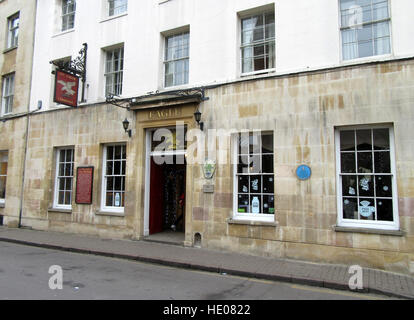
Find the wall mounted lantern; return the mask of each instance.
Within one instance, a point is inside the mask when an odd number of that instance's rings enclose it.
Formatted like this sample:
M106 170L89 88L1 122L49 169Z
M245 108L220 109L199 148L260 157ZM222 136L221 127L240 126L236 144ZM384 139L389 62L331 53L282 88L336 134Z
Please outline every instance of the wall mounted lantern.
M130 129L128 130L130 122L129 124L129 122L127 118L123 121L123 127L126 133L128 133L128 134L131 139L132 135L132 130Z
M199 126L201 131L205 130L204 129L204 124L205 123L201 122L201 117L202 115L200 111L198 109L194 114L195 119Z

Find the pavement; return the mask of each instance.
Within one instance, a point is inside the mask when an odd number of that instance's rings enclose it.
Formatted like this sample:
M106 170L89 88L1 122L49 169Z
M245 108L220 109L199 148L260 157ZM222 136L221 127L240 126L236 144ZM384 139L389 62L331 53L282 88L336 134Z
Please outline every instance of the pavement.
M349 266L333 264L320 264L301 261L252 256L230 252L226 252L143 241L119 240L109 240L96 237L73 234L37 231L26 229L13 229L5 227L0 227L0 242L6 242L56 250L124 259L170 266L180 268L196 270L261 279L321 287L340 290L384 295L397 298L414 299L414 277L375 269L363 268L363 290L351 290L349 286L350 277Z

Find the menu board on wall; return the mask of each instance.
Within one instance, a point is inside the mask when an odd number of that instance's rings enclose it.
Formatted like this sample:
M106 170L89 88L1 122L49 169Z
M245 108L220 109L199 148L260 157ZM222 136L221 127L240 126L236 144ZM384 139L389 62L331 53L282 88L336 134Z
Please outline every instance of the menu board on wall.
M93 176L94 171L94 167L79 167L77 170L76 196L76 204L84 204L88 205L92 204Z

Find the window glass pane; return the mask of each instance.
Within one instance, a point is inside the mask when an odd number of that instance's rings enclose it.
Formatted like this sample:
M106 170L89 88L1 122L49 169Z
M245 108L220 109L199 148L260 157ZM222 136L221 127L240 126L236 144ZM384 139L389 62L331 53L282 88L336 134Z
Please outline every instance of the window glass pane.
M377 199L377 219L380 221L393 221L393 205L392 200L388 199Z
M341 131L340 133L341 151L354 151L355 149L355 131L351 130L353 131Z
M107 192L106 195L106 206L111 207L115 206L114 205L113 200L114 196L113 198L113 193L111 192Z
M112 177L107 177L107 187L106 185L107 191L113 191L114 189L114 178Z
M358 130L356 131L357 139L357 148L359 151L366 150L372 150L372 143L371 130Z
M360 58L372 56L374 55L373 46L372 42L370 41L368 42L359 42L358 44L359 56Z
M265 175L264 177L263 175L263 193L274 193L274 176L269 176Z
M360 198L359 203L359 215L361 220L375 220L376 214L375 203L374 199L370 198Z
M59 191L58 199L58 203L61 204L65 204L65 192L63 191Z
M261 180L261 176L251 176L250 179L250 193L262 193Z
M372 153L370 152L358 152L358 172L361 173L373 173Z
M374 131L373 129L374 143L374 150L388 150L390 149L389 140L390 139L389 134L389 129L375 129Z
M356 169L355 166L356 164L355 153L341 153L341 172L344 173L356 173Z
M345 196L349 196L356 197L357 195L357 176L343 176L342 179L342 195Z
M392 180L391 176L377 176L375 177L376 187L376 196L379 197L392 197Z
M263 155L262 158L263 163L262 164L262 173L274 173L274 166L273 155Z
M374 153L375 161L375 173L391 173L391 167L390 156L390 152L376 152Z
M243 174L249 173L249 156L241 156L239 157L238 166L238 173Z
M7 179L6 176L0 176L0 199L5 199L6 191L6 183Z
M249 191L249 177L247 176L239 176L238 179L238 192L241 193L248 193Z
M254 214L258 214L262 213L262 197L259 195L251 195L250 197L251 213Z
M346 219L354 219L358 220L359 219L358 210L358 200L354 198L343 198L343 218Z
M238 212L241 213L249 213L250 211L249 200L249 196L247 195L238 195Z
M374 196L373 179L374 176L359 176L358 179L358 185L359 187L358 192L360 196L364 196L364 197L368 196L372 197Z
M266 214L273 214L275 213L274 200L274 196L272 195L264 195L263 198L263 213Z

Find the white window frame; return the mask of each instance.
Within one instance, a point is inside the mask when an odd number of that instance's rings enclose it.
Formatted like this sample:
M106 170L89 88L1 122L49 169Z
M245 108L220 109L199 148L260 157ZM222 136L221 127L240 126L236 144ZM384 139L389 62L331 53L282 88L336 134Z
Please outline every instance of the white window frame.
M118 96L122 96L123 87L124 83L123 81L124 77L123 73L124 71L124 45L111 49L104 49L104 59L105 63L104 67L105 89L105 96L107 97L110 95ZM111 63L112 69L108 71L108 56L111 55ZM118 52L119 56L118 62L115 64L115 52ZM117 92L111 92L115 90L116 86L120 87ZM111 91L108 90L109 86L111 89ZM120 80L117 83L116 79Z
M101 201L101 212L113 213L124 214L125 207L108 206L106 204L107 180L107 176L106 172L107 168L107 153L108 147L113 147L122 146L125 148L125 152L127 152L127 143L115 143L111 144L104 145L103 152L102 170ZM125 175L122 175L122 161L125 159L120 159L121 163L121 175L110 175L113 177L123 177L125 185L125 189L119 191L123 192L124 200L124 206L126 202L125 196L126 194L126 177L127 169L125 166ZM127 158L124 160L127 166ZM126 157L128 157L127 153Z
M164 86L165 88L169 88L187 85L189 83L190 67L190 31L188 30L186 31L166 36L165 38L164 61ZM187 56L183 56L181 57L168 59L168 41L170 38L177 37L185 37L183 36L188 35L188 49L187 47L188 54ZM183 61L187 61L188 65L188 69L186 75L186 80L185 82L176 84L178 83L175 82L176 76L175 70L173 74L173 84L169 85L167 85L166 76L167 78L167 65L168 65L172 64L174 67L176 62L180 62ZM182 46L181 48L182 50L186 47Z
M2 80L2 87L3 85L2 92L2 101L1 114L3 115L7 115L12 113L13 111L14 93L15 77L15 73L10 73L12 74L6 75L4 76Z
M0 173L0 177L6 177L5 186L5 196L4 198L0 198L0 204L5 204L6 197L7 191L6 187L7 183L7 171L6 169L6 174L1 174L1 171ZM5 159L6 157L7 165L8 168L8 151L0 151L0 163L2 163L6 161L2 161L3 156Z
M399 222L398 197L396 174L395 144L394 131L393 125L363 125L357 126L339 127L335 128L336 167L337 198L337 225L341 227L374 229L383 230L399 230L400 226ZM365 129L389 129L390 159L391 174L392 178L391 177L393 192L392 190L393 213L393 221L358 220L346 219L343 218L343 198L341 164L341 150L340 131L358 130L363 130ZM375 159L373 159L373 166L375 166ZM378 199L375 195L373 199ZM375 176L375 173L370 174Z
M128 0L106 0L107 2L107 13L108 17L113 17L124 14L128 11ZM113 4L113 8L111 8L111 3ZM117 5L117 3L122 3L119 5ZM111 11L112 9L112 13ZM118 13L117 11L118 9Z
M340 40L340 44L341 48L340 52L341 60L344 62L348 62L369 60L373 58L384 57L391 56L393 52L392 20L391 7L389 0L382 1L387 2L389 17L384 19L378 20L372 20L367 22L363 22L360 24L348 26L343 26L342 12L341 5L343 0L338 0L339 18ZM370 56L360 57L359 54L354 58L345 58L344 51L344 31L349 30L353 28L362 28L369 25L373 26L380 23L385 23L383 22L388 22L389 32L389 40L390 52L382 54L377 54L374 52L375 46L374 44L375 40L380 38L372 38L372 44L373 54ZM358 38L357 41L357 50L359 50L358 43ZM372 8L372 1L371 4L371 11L373 11Z
M66 0L62 0L62 7L61 24L62 22L61 30L62 32L74 29L75 25L76 11L76 0ZM69 1L73 1L73 11L68 11L71 5L72 4L68 4ZM69 23L70 19L73 15L73 26L69 28Z
M238 172L239 150L239 142L238 138L240 134L247 133L272 133L273 139L273 164L275 159L274 156L274 131L259 131L251 130L249 131L244 131L236 133L231 135L232 142L233 162L232 160L233 170L233 220L246 221L270 222L274 223L276 220L276 204L275 189L275 185L274 185L274 191L272 195L274 196L274 207L275 211L274 214L264 214L242 213L238 212L238 200L239 190L238 179L239 175ZM275 184L275 176L275 172L273 173L274 179L274 184ZM255 174L263 176L265 173ZM262 195L266 193L261 192Z
M274 9L269 9L253 14L241 16L239 20L240 26L240 35L239 39L240 43L240 68L241 76L247 76L265 73L274 72L276 69L276 30L273 38L264 39L256 43L252 42L247 44L243 44L243 20L250 19L257 16L261 16L265 17L268 14L273 13L274 19L275 20L274 25L276 25L276 17ZM274 66L270 68L266 68L261 70L246 71L246 73L243 69L243 49L249 47L253 47L253 49L255 45L263 45L265 49L265 47L272 42L274 43ZM266 56L266 52L264 52L263 56ZM262 26L265 30L266 25ZM254 62L254 54L253 57L253 64ZM253 68L254 70L254 65Z
M18 45L19 28L20 22L20 11L12 16L11 15L8 19L7 46L7 49L9 49L17 47ZM18 20L17 25L18 26L13 26L15 20Z
M58 209L67 210L71 210L73 201L74 190L73 186L74 182L74 177L75 165L74 161L75 157L75 147L62 147L56 149L56 166L55 182L54 195L53 208ZM68 179L72 179L70 194L71 192L71 204L69 205L63 204L59 204L59 192L62 191L67 192L65 183L65 190L60 190L59 185L60 187L60 179ZM70 164L72 169L72 176L59 176L59 170L60 164L66 164L64 165ZM66 151L71 149L72 153L73 161L69 161L61 162L60 155L61 151Z

